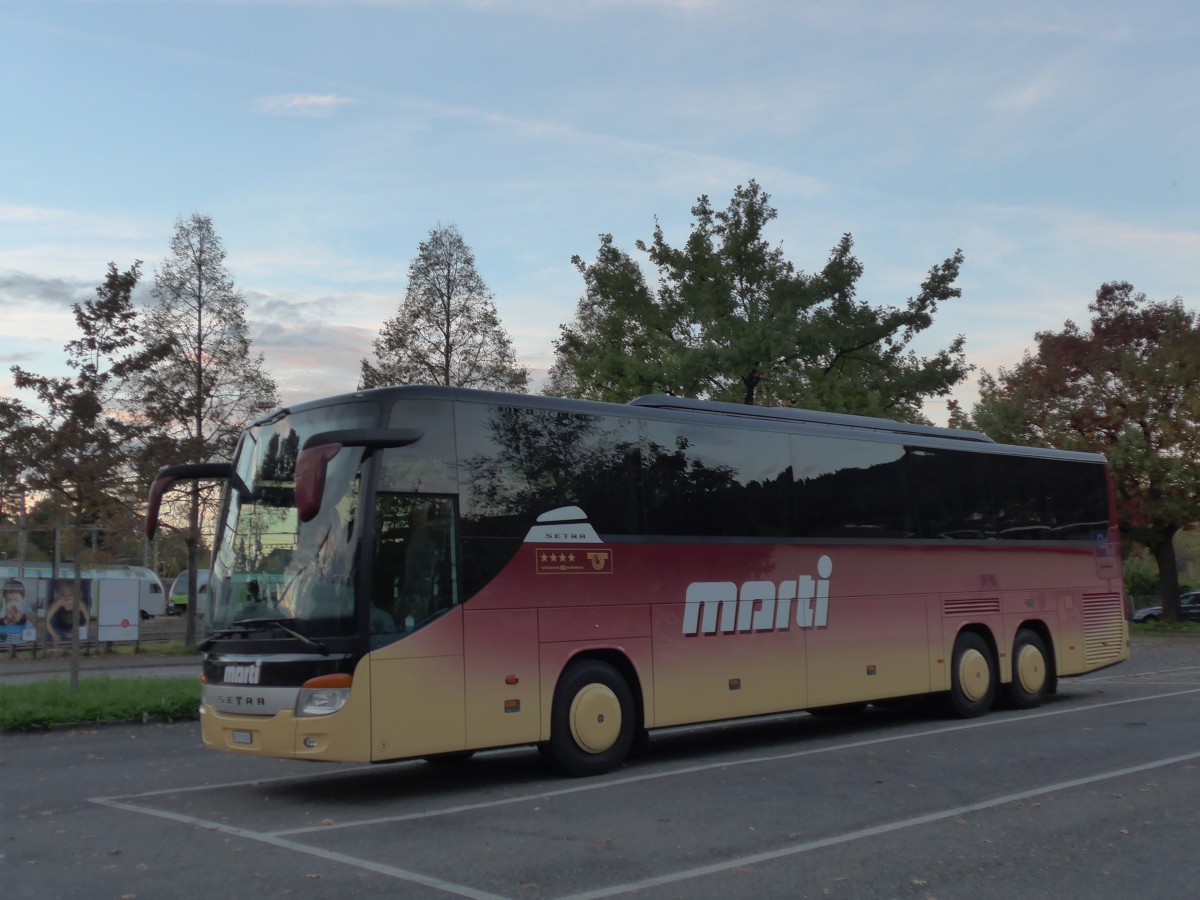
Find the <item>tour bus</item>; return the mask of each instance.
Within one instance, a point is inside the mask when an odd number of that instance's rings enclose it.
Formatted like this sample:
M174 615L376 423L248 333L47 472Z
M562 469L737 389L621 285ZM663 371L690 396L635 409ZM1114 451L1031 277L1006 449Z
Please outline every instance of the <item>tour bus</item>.
M484 748L535 744L560 771L583 776L616 768L650 729L792 711L853 711L874 702L936 694L960 717L982 716L996 702L1031 709L1056 690L1059 678L1093 671L1128 658L1128 638L1114 501L1103 456L1001 445L978 433L856 416L647 396L625 405L439 387L398 386L299 404L259 419L244 434L231 462L167 467L151 489L146 532L152 536L163 493L177 482L213 478L226 482L215 538L205 620L201 729L207 747L262 756L362 762L463 757Z

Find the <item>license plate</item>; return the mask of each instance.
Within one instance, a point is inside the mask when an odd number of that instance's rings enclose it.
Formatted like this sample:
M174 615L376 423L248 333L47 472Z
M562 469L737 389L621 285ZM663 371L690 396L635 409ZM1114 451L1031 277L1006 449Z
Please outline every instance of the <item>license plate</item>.
M251 732L247 731L232 731L232 737L233 743L238 744L249 745L253 743L253 736Z

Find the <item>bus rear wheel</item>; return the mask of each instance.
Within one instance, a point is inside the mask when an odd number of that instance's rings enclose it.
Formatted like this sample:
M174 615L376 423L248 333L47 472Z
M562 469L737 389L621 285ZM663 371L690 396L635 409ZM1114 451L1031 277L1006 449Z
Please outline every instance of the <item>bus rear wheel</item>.
M1019 630L1014 641L1012 680L1008 687L1008 700L1013 707L1019 709L1031 709L1040 706L1048 693L1050 685L1050 674L1047 650L1044 642L1036 632L1024 628Z
M614 667L600 660L583 660L568 667L556 688L552 712L550 741L542 747L543 756L563 772L576 776L596 775L615 769L625 760L634 742L636 727L633 694L627 682Z
M951 690L949 696L949 704L953 713L962 718L978 717L989 711L995 698L997 679L996 664L990 646L981 636L973 632L962 632L955 641L951 667Z

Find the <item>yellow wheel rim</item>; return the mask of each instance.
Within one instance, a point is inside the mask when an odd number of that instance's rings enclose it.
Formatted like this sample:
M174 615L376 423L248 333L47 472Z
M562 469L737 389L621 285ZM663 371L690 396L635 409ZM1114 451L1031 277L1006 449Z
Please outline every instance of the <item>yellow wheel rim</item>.
M570 708L570 724L572 735L577 746L591 754L603 753L614 745L620 734L622 722L620 702L615 693L603 684L593 683L582 688L575 697Z
M1025 645L1019 651L1016 662L1017 678L1023 690L1029 694L1035 694L1041 691L1046 682L1046 667L1043 655L1035 646Z
M965 697L972 702L979 701L985 698L990 687L991 677L990 669L986 657L976 649L969 649L960 656L958 667L958 680L960 688Z

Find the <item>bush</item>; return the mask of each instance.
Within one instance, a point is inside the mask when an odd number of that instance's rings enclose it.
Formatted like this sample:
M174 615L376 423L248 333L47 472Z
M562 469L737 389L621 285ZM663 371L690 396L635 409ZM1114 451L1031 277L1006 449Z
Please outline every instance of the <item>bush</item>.
M1129 557L1124 562L1124 573L1127 592L1128 596L1159 595L1159 575L1156 567L1142 557Z
M61 679L47 680L25 685L0 685L0 730L28 729L60 724L125 721L147 721L152 719L179 720L197 718L200 699L200 684L196 678L132 678L118 679L100 676L81 679L78 692L72 692L68 681Z

